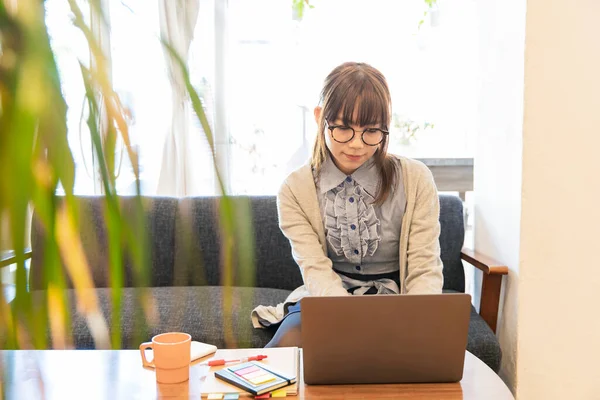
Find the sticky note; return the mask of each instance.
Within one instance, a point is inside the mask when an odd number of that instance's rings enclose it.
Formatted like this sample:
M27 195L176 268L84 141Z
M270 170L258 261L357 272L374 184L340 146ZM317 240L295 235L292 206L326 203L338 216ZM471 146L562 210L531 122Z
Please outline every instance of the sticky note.
M276 398L282 398L287 396L287 392L285 388L283 389L279 389L271 392L271 397Z
M239 399L239 393L228 393L224 395L223 400L235 400Z
M277 378L274 375L270 374L265 374L263 375L262 375L252 379L249 379L249 381L256 385L260 385L274 380Z
M258 371L255 371L242 375L242 377L248 380L251 380L261 376L267 374L265 371L261 370L256 370Z
M270 397L270 393L266 393L258 396L255 396L255 399L265 399Z
M237 375L242 376L255 371L260 371L260 368L259 368L255 366L251 366L241 369L233 370Z
M221 393L210 393L208 396L208 400L218 400L223 399L223 394Z

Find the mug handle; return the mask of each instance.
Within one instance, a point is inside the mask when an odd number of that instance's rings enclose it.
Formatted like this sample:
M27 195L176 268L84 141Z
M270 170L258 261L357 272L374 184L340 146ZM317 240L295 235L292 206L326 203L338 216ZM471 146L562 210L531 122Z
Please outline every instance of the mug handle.
M150 362L149 362L146 357L145 351L148 347L149 348L153 349L153 343L151 342L143 342L139 347L140 352L142 360L142 363L144 367L155 367L153 358Z

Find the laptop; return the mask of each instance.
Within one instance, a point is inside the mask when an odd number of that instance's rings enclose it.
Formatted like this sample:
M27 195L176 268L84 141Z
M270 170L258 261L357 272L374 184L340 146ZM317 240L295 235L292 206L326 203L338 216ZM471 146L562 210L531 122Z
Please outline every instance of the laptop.
M302 299L301 328L304 382L308 384L423 383L457 382L462 379L471 307L471 295L461 293L428 295L372 295L337 297L307 297Z

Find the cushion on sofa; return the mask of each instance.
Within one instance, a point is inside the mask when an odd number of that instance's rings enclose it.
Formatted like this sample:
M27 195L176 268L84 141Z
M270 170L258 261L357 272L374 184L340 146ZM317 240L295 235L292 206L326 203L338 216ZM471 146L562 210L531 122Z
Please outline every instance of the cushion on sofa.
M501 349L498 341L495 335L489 326L477 312L475 307L471 306L471 310L468 335L467 350L484 362L495 372L499 371L501 359ZM453 290L444 290L443 293L459 293Z
M250 242L251 249L234 248L233 272L234 286L247 286L292 290L303 284L299 268L293 259L289 241L282 233L278 224L276 196L237 196L231 198L238 223L251 217L252 226L240 225L235 235L243 235L242 230L248 229L247 236L237 236L233 246L239 246L248 236L252 238ZM176 226L175 275L174 286L189 286L210 285L214 286L223 284L221 236L219 214L222 200L218 197L188 197L180 200L178 219ZM242 278L254 264L254 271L249 279Z
M461 252L464 242L464 227L463 204L459 197L448 195L440 195L440 222L441 230L439 239L441 252L441 258L444 266L443 270L444 280L444 289L448 289L460 292L465 292L465 282L464 269L461 260Z
M477 312L473 306L471 312L468 336L467 350L477 357L490 367L493 371L498 372L500 368L501 358L502 352L498 341L495 335L491 329L483 319Z
M112 308L109 288L90 289L96 293L106 321L111 332L116 328L121 330L121 349L137 349L141 342L148 341L156 334L172 331L181 331L191 334L194 340L213 344L220 348L233 348L264 347L274 334L274 329L254 329L251 323L250 314L252 309L259 304L276 304L283 301L290 292L282 289L247 288L231 287L231 294L227 295L222 287L212 286L190 287L124 288L121 307L122 313L118 327L112 326ZM92 349L96 347L85 319L74 304L74 290L70 289L67 294L72 305L72 327L74 346L79 349ZM138 299L143 290L148 290L155 302L158 313L157 323L146 326L144 312ZM234 335L226 339L224 321L228 323ZM33 293L40 301L45 295L45 291L37 291ZM225 309L232 313L223 319Z
M140 198L123 196L119 198L123 223L133 231L133 236L139 240L144 236L148 242L148 264L149 272L143 280L137 279L131 255L125 250L122 257L124 276L124 286L171 286L173 281L176 215L179 207L179 199L169 197L144 197ZM108 250L108 236L106 220L106 200L99 196L77 196L75 199L77 228L85 255L89 266L95 288L110 287L110 263ZM32 290L45 289L45 250L47 235L38 214L34 211L32 222L31 240L32 244L32 258L30 274L30 286ZM69 274L65 274L67 287L73 287ZM139 214L138 201L142 202L143 215L139 218ZM65 200L59 196L59 203Z

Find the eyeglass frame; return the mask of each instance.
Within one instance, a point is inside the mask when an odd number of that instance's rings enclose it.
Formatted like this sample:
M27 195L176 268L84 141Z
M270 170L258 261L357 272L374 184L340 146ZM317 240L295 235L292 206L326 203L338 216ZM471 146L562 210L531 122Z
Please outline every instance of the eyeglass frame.
M334 141L342 144L351 142L355 138L357 131L350 126L344 125L331 125L326 119L325 121L326 125L328 130L329 130ZM385 137L389 135L389 131L378 128L365 128L361 133L361 140L365 145L372 146L377 146L384 141ZM371 144L367 143L364 139L364 133L370 129L375 129L381 131L383 135L381 141L375 144ZM336 128L348 128L353 131L353 135L348 140L344 141L340 141L335 138L333 131Z

